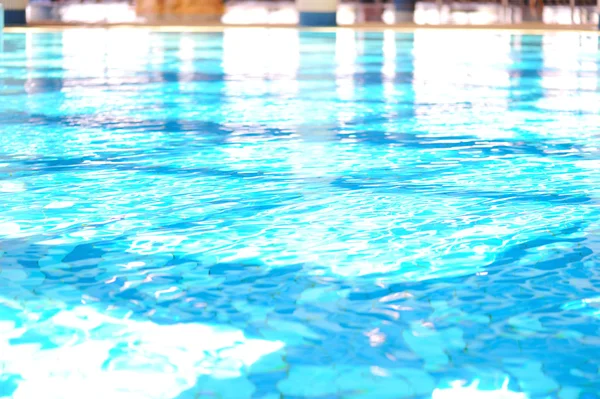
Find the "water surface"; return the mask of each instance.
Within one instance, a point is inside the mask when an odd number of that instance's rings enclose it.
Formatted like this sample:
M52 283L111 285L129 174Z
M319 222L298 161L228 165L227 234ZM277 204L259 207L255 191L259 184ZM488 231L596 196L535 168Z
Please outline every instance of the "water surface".
M600 111L598 36L569 33L527 36L493 32L457 31L300 33L294 30L228 29L221 33L160 34L141 30L68 30L61 33L5 34L0 71L0 397L30 398L431 398L596 398L600 388Z

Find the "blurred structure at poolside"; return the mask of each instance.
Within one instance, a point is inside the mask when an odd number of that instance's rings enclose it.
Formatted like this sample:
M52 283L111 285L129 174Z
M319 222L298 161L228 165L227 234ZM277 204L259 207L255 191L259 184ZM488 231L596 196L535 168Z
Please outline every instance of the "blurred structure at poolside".
M319 25L323 26L367 24L372 25L415 24L422 25L491 25L533 23L549 25L598 27L599 0L431 0L426 1L402 0L302 0L290 1L268 0L115 0L28 0L0 0L6 10L12 14L7 23L16 15L20 18L25 12L13 10L27 8L28 24L142 24L165 25L211 25L218 24L251 25Z

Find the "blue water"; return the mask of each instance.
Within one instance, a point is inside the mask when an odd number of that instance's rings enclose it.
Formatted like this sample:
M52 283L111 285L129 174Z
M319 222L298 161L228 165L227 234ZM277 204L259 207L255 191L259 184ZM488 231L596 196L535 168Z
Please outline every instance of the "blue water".
M600 109L598 36L571 33L525 36L489 31L457 31L300 33L294 30L229 29L222 33L154 33L143 30L76 30L53 33L5 34L0 73L0 397L57 399L156 398L386 398L593 399L600 394Z

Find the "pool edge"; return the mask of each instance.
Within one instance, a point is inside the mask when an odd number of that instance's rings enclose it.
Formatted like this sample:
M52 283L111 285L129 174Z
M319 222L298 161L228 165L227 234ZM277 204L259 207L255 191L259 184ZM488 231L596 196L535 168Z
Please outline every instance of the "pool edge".
M336 32L345 30L413 32L419 30L490 31L538 34L565 32L573 33L600 34L600 30L594 25L545 25L541 24L495 25L432 25L400 24L396 25L374 24L341 25L336 27L321 27L299 26L291 24L253 24L243 25L237 24L193 25L161 25L139 24L31 24L23 27L5 27L4 32L9 33L40 32L53 32L76 29L105 29L109 30L128 29L146 30L160 32L220 32L227 29L293 29L320 32Z

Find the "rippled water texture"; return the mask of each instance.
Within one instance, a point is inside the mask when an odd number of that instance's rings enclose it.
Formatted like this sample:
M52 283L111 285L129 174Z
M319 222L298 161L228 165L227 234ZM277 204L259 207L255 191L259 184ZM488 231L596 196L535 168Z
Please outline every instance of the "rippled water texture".
M175 34L120 30L69 30L62 33L6 34L0 66L0 395L19 399L194 398L485 398L535 398L592 399L600 393L600 110L598 37L567 33L527 36L491 32L421 31L414 33L300 33L294 30L229 29L222 33Z

